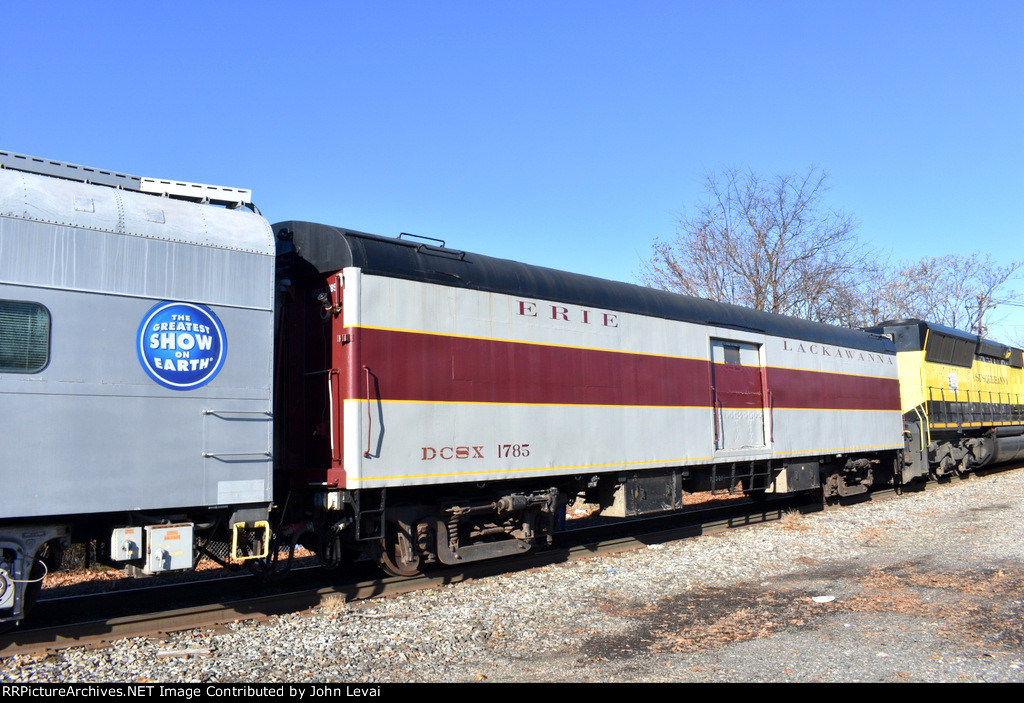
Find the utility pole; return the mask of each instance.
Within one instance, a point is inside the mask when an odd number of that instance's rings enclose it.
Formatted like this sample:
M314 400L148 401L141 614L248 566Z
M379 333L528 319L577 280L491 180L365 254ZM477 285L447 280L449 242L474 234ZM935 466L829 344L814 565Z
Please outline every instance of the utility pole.
M987 330L983 324L983 317L988 308L985 306L989 301L985 294L979 294L978 299L977 334L983 337Z

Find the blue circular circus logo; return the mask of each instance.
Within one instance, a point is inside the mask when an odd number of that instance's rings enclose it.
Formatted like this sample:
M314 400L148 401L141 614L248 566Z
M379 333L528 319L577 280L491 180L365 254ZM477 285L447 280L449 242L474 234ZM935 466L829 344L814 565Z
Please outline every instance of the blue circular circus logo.
M227 349L227 341L223 326L212 310L204 306L186 303L163 302L153 307L140 324L137 336L137 350L140 363L150 377L164 387L176 390L191 390L203 386L215 377L224 363Z

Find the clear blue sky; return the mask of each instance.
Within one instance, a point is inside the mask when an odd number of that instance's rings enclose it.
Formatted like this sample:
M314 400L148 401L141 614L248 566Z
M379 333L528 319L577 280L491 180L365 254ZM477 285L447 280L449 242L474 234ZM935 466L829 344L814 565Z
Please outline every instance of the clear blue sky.
M770 174L819 167L830 174L829 204L855 216L863 240L900 258L987 251L1006 261L1024 258L1024 2L1017 0L959 2L592 0L252 2L2 2L0 149L136 174L250 188L269 221L303 218L391 236L403 231L444 239L452 247L634 283L654 237L671 237L678 214L699 200L703 173L733 167ZM1007 310L1010 325L992 327L990 337L1024 341L1024 310Z

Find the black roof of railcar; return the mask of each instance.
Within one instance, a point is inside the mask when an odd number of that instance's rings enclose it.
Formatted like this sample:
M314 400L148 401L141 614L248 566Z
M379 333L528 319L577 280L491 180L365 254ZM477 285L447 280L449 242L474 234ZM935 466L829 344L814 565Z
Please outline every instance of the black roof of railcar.
M278 240L279 258L288 259L291 254L287 241L282 241L281 232L291 232L291 242L298 257L290 266L293 276L299 273L299 268L315 268L319 274L331 273L347 267L358 267L365 273L520 296L536 299L713 326L753 331L770 335L883 353L894 353L891 340L873 334L750 309L660 290L460 251L416 241L379 236L315 223L289 221L272 225Z

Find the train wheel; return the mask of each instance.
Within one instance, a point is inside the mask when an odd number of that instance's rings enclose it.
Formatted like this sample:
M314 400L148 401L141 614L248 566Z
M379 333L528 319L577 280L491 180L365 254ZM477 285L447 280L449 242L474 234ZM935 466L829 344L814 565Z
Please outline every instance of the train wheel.
M49 543L39 550L34 559L32 568L28 579L29 583L25 584L22 600L22 619L28 616L35 604L41 592L45 575L48 573L47 560L51 559L51 551ZM0 635L4 634L16 626L22 620L11 620L0 623ZM12 582L8 587L14 587Z
M392 576L405 577L412 577L422 572L422 558L408 538L394 523L388 523L385 530L385 535L380 544L376 560L381 568Z

